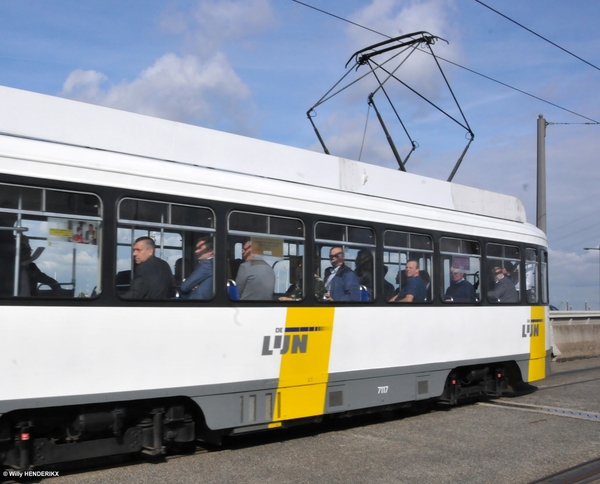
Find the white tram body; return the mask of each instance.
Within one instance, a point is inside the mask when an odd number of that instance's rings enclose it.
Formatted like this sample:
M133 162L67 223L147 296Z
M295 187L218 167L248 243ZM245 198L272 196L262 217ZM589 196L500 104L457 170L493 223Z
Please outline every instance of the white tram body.
M23 297L17 291L18 270L0 269L16 290L0 298L0 465L23 468L130 451L160 454L169 443L200 439L218 441L220 435L280 427L330 415L403 405L420 400L440 399L451 402L483 394L498 395L508 387L545 378L551 353L547 303L546 235L525 221L523 204L511 197L358 162L164 120L2 87L0 96L0 214L12 217L1 232L6 243L29 233L50 254L64 246L74 275L87 257L94 257L93 292L76 286L70 297L43 295ZM119 241L126 224L116 212L122 199L163 201L179 206L208 207L215 244L215 287L212 301L125 301L115 290L115 277L132 243ZM244 231L231 231L230 213L236 210L299 220L304 235L292 239L304 261L305 297L293 302L229 300L226 290L229 250L234 251ZM323 220L350 233L356 225L372 232L368 245L375 257L373 301L354 303L325 303L310 296L311 257L322 258L324 243L316 244ZM429 302L421 304L388 304L383 297L381 263L400 273L412 253L423 254L432 279ZM444 269L460 255L445 256L440 244L461 239L472 245L470 270L480 281L476 303L451 304L443 300ZM507 248L515 247L521 259L511 258L521 286L519 303L502 304L484 297L488 259L507 260ZM10 198L11 193L27 194L29 190L49 199L56 194L91 194L99 200L98 212L38 210ZM95 226L94 249L73 246L59 230L80 219ZM424 234L432 241L429 250L390 249L386 237L389 232ZM531 301L525 295L527 265L535 262L537 292ZM45 264L46 272L62 262L57 256ZM29 232L15 229L32 219ZM286 243L285 264L294 244ZM500 246L502 255L490 255Z

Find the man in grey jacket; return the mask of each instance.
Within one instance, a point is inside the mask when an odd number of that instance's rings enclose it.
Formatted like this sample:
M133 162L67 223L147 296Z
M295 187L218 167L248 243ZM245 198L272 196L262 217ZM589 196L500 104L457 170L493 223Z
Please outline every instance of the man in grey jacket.
M493 289L488 292L488 298L490 302L511 303L519 303L519 296L514 284L509 278L504 276L503 269L500 267L495 267L492 271L494 278L494 284Z
M253 259L252 252L252 244L250 239L243 244L242 257L244 261L240 266L236 279L240 300L273 300L275 281L275 276L272 267L264 260Z

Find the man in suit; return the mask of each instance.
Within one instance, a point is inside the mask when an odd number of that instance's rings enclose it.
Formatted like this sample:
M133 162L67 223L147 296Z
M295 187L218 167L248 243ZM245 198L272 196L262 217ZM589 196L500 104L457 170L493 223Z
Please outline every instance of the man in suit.
M504 275L505 271L502 267L493 267L492 273L494 276L494 284L492 289L488 293L489 302L512 303L519 303L519 295L514 284L509 277Z
M214 254L213 241L211 237L205 237L198 240L196 244L195 255L198 263L194 271L181 283L180 288L186 298L192 299L207 300L213 298L213 262Z
M356 302L360 301L360 285L358 277L355 272L345 265L345 255L342 246L333 246L330 250L330 254L331 267L325 270L325 287L327 291L325 295L325 300L330 301L337 301Z
M168 299L171 295L171 291L174 286L174 279L170 268L167 262L155 256L155 243L153 239L147 236L137 238L133 246L133 257L136 265L135 270L134 277L129 290L122 297L126 298L141 299Z

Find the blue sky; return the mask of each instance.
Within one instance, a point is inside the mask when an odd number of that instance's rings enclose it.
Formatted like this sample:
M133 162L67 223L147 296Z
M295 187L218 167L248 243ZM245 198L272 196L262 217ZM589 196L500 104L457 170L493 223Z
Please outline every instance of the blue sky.
M319 146L305 113L345 72L344 65L354 51L385 39L374 33L289 0L162 0L96 1L0 0L0 85L67 97L223 130L299 147L319 150ZM583 251L600 245L600 169L600 125L577 124L588 120L441 61L445 74L476 137L453 181L517 196L525 203L529 221L535 223L536 153L536 120L540 113L553 125L548 126L546 142L548 209L548 229L551 263L551 301L557 306L583 309L585 300L596 310L599 306L599 251ZM310 5L392 37L423 29L447 40L433 46L437 55L586 117L600 121L600 71L540 39L473 0L305 0ZM482 0L486 4L596 66L600 66L600 34L597 27L600 1ZM366 80L317 108L316 122L333 154L393 168L397 166L371 110L364 146L361 152L370 86ZM392 89L391 93L412 137L420 144L406 167L410 172L446 179L465 144L464 131L402 89ZM453 114L457 113L429 55L414 53L398 74ZM389 121L402 155L409 150L401 130Z

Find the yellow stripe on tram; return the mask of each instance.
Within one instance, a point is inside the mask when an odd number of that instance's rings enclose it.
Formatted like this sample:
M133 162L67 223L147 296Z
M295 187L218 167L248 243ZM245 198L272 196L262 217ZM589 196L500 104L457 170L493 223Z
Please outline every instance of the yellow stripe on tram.
M334 308L289 308L287 313L282 356L278 389L276 396L274 414L274 422L320 415L324 414L328 376L329 361L333 328ZM275 422L272 426L278 426Z
M530 355L528 381L535 381L545 378L546 374L546 349L545 345L546 337L545 332L546 332L545 309L543 306L535 306L531 308L531 324L529 329L530 335Z

